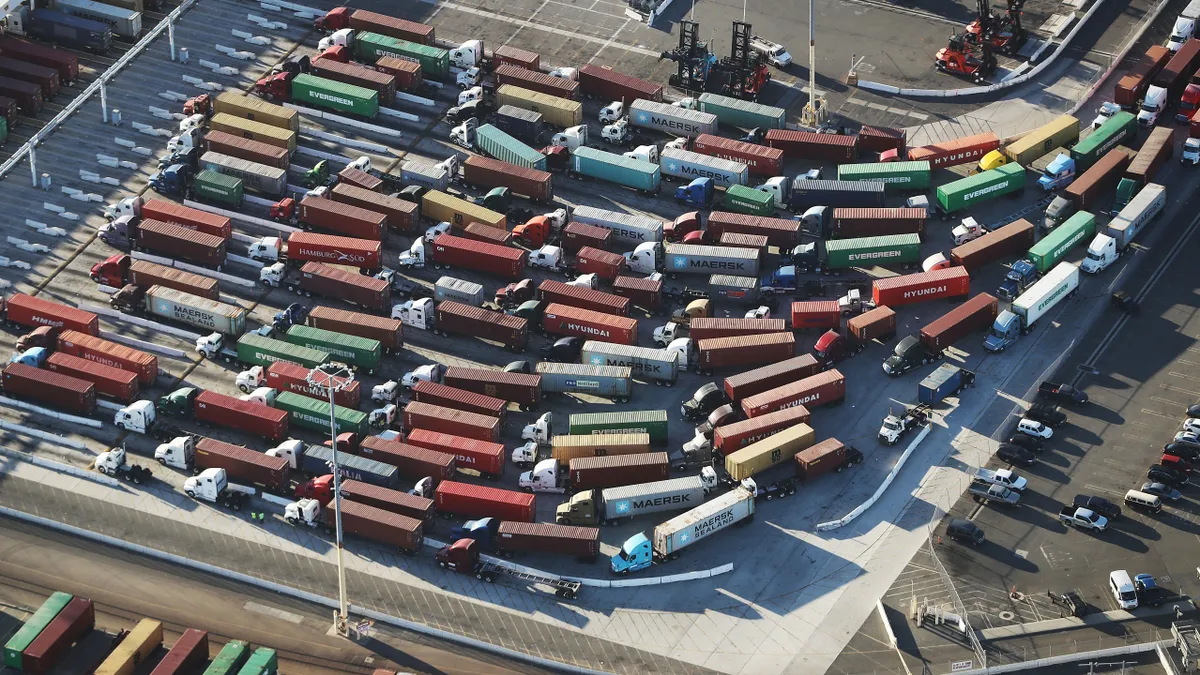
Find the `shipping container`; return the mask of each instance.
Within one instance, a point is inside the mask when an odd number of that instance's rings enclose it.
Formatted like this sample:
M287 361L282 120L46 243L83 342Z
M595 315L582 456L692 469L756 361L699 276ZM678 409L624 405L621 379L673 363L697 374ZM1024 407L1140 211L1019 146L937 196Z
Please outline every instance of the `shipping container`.
M836 329L840 327L842 314L840 306L836 300L827 301L803 301L793 302L791 306L791 330L822 329Z
M154 355L90 335L72 330L64 330L57 336L57 350L82 358L137 373L140 385L148 385L153 383L158 374L158 360Z
M670 470L667 452L653 452L639 454L580 457L569 460L569 483L573 491L618 487L668 479Z
M493 50L492 61L494 65L512 65L536 71L540 70L540 55L535 53L507 45L503 45Z
M93 675L133 675L138 665L144 662L162 646L163 636L162 622L150 619L141 619L126 635L101 664L94 670Z
M203 154L200 159L200 168L242 180L244 191L256 192L275 198L282 198L287 193L287 171L282 169L210 151Z
M1141 187L1152 181L1159 169L1172 157L1174 145L1173 138L1173 130L1168 127L1159 126L1152 128L1141 148L1125 170L1124 177L1134 179Z
M413 400L503 419L506 415L508 403L505 399L430 381L419 381L412 390Z
M44 326L78 332L93 336L99 335L98 317L96 314L38 297L20 293L13 293L3 303L6 321L10 326L17 325L29 328L36 328Z
M17 102L19 111L29 117L36 117L42 109L43 103L42 89L39 85L9 77L0 76L0 94Z
M838 208L834 209L828 235L834 239L872 237L906 234L915 234L923 237L928 213L924 208Z
M263 122L250 120L229 113L217 113L209 120L209 129L268 144L275 147L286 149L289 154L294 154L297 147L297 132Z
M370 436L363 439L360 446L347 441L356 436L350 431L338 435L338 468L339 480L352 480L387 489L398 489L400 476L406 473L403 465L410 462L409 454L399 449L411 448L415 452L432 455L441 454ZM310 477L332 475L333 452L327 440L324 445L310 445L306 447L303 455L297 458L297 466L301 472ZM423 478L429 474L423 464L415 474ZM453 472L451 457L445 456L446 461L450 462L450 472ZM306 490L309 486L300 486Z
M573 496L571 500L559 507L556 517L559 524L586 523L614 524L636 516L666 511L675 511L689 508L693 505L702 503L709 492L699 475L607 489L599 492L586 491Z
M896 333L896 315L895 311L886 306L880 306L848 320L846 326L846 334L852 337L860 343L878 339L884 341L890 340Z
M442 276L434 284L434 298L436 302L453 301L472 306L482 306L486 297L483 285L447 276Z
M920 262L920 236L916 234L901 234L882 236L832 240L825 242L826 255L825 266L829 270L843 269L852 267L867 268L877 265L901 265L910 266Z
M662 240L663 224L661 220L653 217L606 210L588 206L576 206L570 213L571 223L581 223L603 228L612 231L614 239L631 248L645 242L657 242Z
M339 181L329 192L330 198L335 201L364 209L368 212L385 215L388 229L398 232L412 233L419 216L417 205L409 201L376 192Z
M739 450L771 436L781 431L810 421L811 414L805 406L797 405L756 417L716 427L713 433L713 450L725 456L729 456Z
M441 513L452 517L461 516L480 518L492 517L507 521L536 522L535 495L512 491L451 481L442 481L435 490L435 499L437 510Z
M733 185L745 185L749 179L749 172L746 164L736 161L676 148L665 148L660 154L660 171L663 177L679 179L684 182L690 182L698 178L711 178L715 187L727 188Z
M303 261L356 266L362 269L376 270L382 266L382 243L377 240L366 240L325 234L296 231L289 235L287 241L287 257L289 261Z
M339 487L342 498L354 502L363 504L418 520L428 522L435 516L434 500L400 491L356 480L342 480Z
M1175 53L1163 68L1151 80L1152 85L1166 89L1169 93L1169 98L1176 101L1191 78L1195 74L1200 63L1200 40L1188 39Z
M38 85L41 89L43 99L49 101L56 97L61 87L58 71L52 68L45 67L7 57L0 57L0 71L9 77Z
M93 52L99 54L107 54L112 46L113 32L106 23L78 17L58 11L42 8L38 8L29 13L29 19L26 23L26 31L29 36L35 39Z
M6 134L18 126L18 119L19 111L17 103L14 99L2 96L0 96L0 119L5 119L5 124Z
M662 103L663 95L663 85L636 78L614 70L606 66L597 66L589 63L580 67L577 76L580 87L589 99L598 98L608 101L615 100L621 101L627 106L640 99Z
M801 223L790 219L767 217L719 211L714 211L708 216L707 229L711 236L718 238L727 233L749 234L767 236L769 245L778 247L782 250L788 250L800 243Z
M878 279L873 282L872 294L876 306L885 305L892 307L935 299L964 297L968 295L970 278L967 271L959 266L930 271Z
M50 675L71 649L72 645L92 631L95 625L95 613L92 600L80 597L73 597L20 654L19 671L35 675Z
M231 336L238 336L245 332L248 311L237 305L215 301L171 288L160 286L153 286L144 291L145 311L151 316L171 320L207 331L220 333Z
M381 57L390 56L414 60L420 63L423 75L427 79L435 81L443 81L450 72L449 52L444 49L408 41L372 32L359 32L354 36L353 49L358 60L371 65Z
M589 527L579 527L548 523L530 523L503 521L498 526L496 544L497 548L502 554L518 551L525 551L571 555L593 562L598 556L600 551L599 528Z
M226 249L226 239L181 226L144 218L137 226L136 237L133 247L136 252L145 250L172 258L179 258L210 267L219 268L225 263Z
M496 106L510 105L541 114L548 124L559 127L570 127L580 125L583 120L583 107L580 102L549 95L513 85L503 85L496 88Z
M384 180L374 175L369 174L351 165L348 165L338 172L336 182L334 188L338 186L352 186L375 193L384 187ZM411 202L405 202L411 205Z
M724 378L724 390L734 403L746 398L783 385L787 383L807 378L821 371L821 365L810 353L787 359Z
M740 486L683 514L654 527L650 541L637 541L645 536L634 539L642 546L650 545L652 559L668 561L679 557L679 551L702 539L754 516L756 494L750 490Z
M945 168L965 164L976 164L983 156L1000 147L1000 141L992 131L911 149L907 153L908 161L928 161L931 169Z
M809 409L819 406L840 404L845 398L845 377L835 368L742 399L741 408L749 419L795 406L803 406Z
M265 647L258 647L253 653L239 672L238 675L276 675L278 669L277 662L278 660L276 651ZM326 523L329 524L331 518L326 514ZM349 526L346 531L351 531ZM354 527L353 522L350 527Z
M528 341L528 325L526 319L467 305L452 301L446 301L437 304L435 311L435 320L436 330L443 335L452 334L469 336L500 343L510 350L523 351Z
M659 165L584 146L581 146L571 154L568 175L574 174L606 181L632 189L644 194L657 194L661 184L661 174Z
M238 669L249 655L250 651L248 644L242 641L232 640L224 645L207 669L203 671L203 675L235 675Z
M987 233L976 239L951 249L950 258L954 264L964 267L968 272L972 272L991 262L1019 254L1034 244L1034 225L1024 219L1020 219Z
M276 362L285 361L310 369L329 361L332 356L327 352L291 344L282 340L262 336L254 332L244 334L238 339L236 347L239 362L252 365L269 366Z
M310 326L359 336L379 341L385 353L399 350L403 344L403 325L399 320L321 306L311 308L306 320Z
M937 207L946 215L1003 195L1020 194L1024 189L1026 178L1026 171L1021 165L1010 163L996 168L963 178L938 187L936 193Z
M746 165L751 174L771 177L782 174L783 153L780 149L703 133L694 140L693 147L698 153L735 161Z
M1115 114L1071 148L1071 157L1075 160L1077 173L1087 169L1111 149L1135 137L1137 128L1136 117L1132 114L1123 111ZM1200 48L1200 40L1196 45Z
M1127 109L1132 109L1138 106L1152 80L1168 62L1172 56L1172 52L1162 45L1152 45L1146 51L1120 80L1114 85L1114 103Z
M443 164L421 159L404 160L401 166L401 178L403 182L441 191L447 190L453 177Z
M327 352L337 361L372 374L379 367L382 357L382 347L379 341L354 335L337 332L305 325L296 324L288 328L285 339L291 343Z
M91 381L57 372L49 371L19 363L10 363L3 371L3 390L6 395L16 398L45 404L68 412L87 415L95 410L96 400L96 387Z
M280 392L287 391L317 399L328 398L328 390L308 383L308 379L311 369L285 360L277 360L266 366L265 376L266 386ZM361 380L353 379L350 384L334 392L334 402L338 406L354 409L358 407L361 400ZM249 393L248 387L244 392Z
M723 338L697 341L698 360L697 368L704 372L712 373L715 369L734 366L749 366L776 362L791 358L795 355L795 337L791 332Z
M583 413L570 415L568 433L572 435L586 435L620 433L649 433L652 445L661 446L667 444L667 414L665 410L646 410L608 413Z
M424 217L434 221L441 221L450 222L455 229L460 230L466 227L470 222L478 222L496 228L507 230L507 220L505 216L462 199L436 190L427 191L422 197L421 213Z
M186 675L199 672L200 666L208 662L209 654L208 632L193 628L187 628L176 641L170 650L156 666L150 675Z
M785 319L768 318L764 319L745 318L697 317L691 321L688 327L688 336L693 340L701 340L782 332L788 329Z
M239 207L244 199L245 183L242 179L229 175L224 175L215 171L206 169L196 174L193 184L196 198L201 201Z
M303 73L293 77L290 83L292 101L299 104L330 110L336 113L347 114L361 118L373 119L378 115L380 104L380 94L372 89L309 74ZM360 35L355 41L355 45L361 43L362 39Z
M0 52L9 57L57 70L61 86L70 86L78 77L79 70L77 56L67 50L55 48L21 39L16 36L0 36Z
M502 426L499 418L431 404L414 401L404 407L403 425L406 430L421 428L458 435L483 441L498 442Z
M476 129L475 144L485 157L470 155L463 166L464 178L468 184L494 187L508 184L496 181L503 179L502 167L515 166L544 174L547 167L545 156L495 125L487 124ZM541 201L550 199L544 194L550 191L548 173L544 180L536 175L524 174L516 179L516 186L509 186L513 190ZM486 160L474 166L474 178L467 172L472 160ZM506 105L507 109L531 115L540 115ZM522 182L522 177L528 182Z
M290 165L290 155L288 149L260 141L246 138L223 131L213 130L204 135L204 150L214 152L260 164L285 169Z
M833 437L819 442L796 455L794 459L797 478L803 481L815 478L831 470L838 471L848 464L847 454L854 455L858 452Z
M486 368L473 368L453 366L446 369L442 381L447 385L483 394L516 403L526 410L536 407L540 400L540 376L524 373L512 373Z
M552 175L544 170L544 157L538 153L534 152L543 161L525 160L515 155L493 159L473 155L467 158L463 164L463 177L467 183L488 188L499 187L507 187L514 193L525 196L534 201L545 202L553 199Z
M382 239L387 225L387 217L383 214L331 199L306 196L299 203L297 211L299 222L305 230L324 230L344 236L361 239Z
M683 136L694 138L702 134L716 135L718 123L717 115L696 110L690 110L665 103L642 99L638 99L628 106L628 114L630 122L633 126L655 130L675 136Z
M837 134L823 134L785 129L768 129L765 138L770 147L780 149L786 158L821 161L834 163L853 162L857 154L857 137Z
M405 555L413 555L424 546L423 521L354 501L346 500L341 502L341 527L344 532L355 535L396 548ZM335 509L325 509L323 515L326 530L331 531L335 526Z
M587 394L612 399L622 403L628 400L632 394L632 369L628 367L566 363L554 363L542 361L536 365L536 374L541 377L541 389L543 393Z
M394 100L397 87L396 78L388 74L373 68L354 63L345 63L329 58L319 57L311 60L312 73L320 77L372 90L376 92L380 104L391 104Z
M980 293L941 316L925 326L920 331L920 341L933 353L939 353L973 332L986 330L991 327L999 311L999 301L989 293Z
M281 392L276 395L275 406L280 413L285 413L285 419L290 419L292 424L320 431L329 431L331 421L338 433L346 432L365 433L370 429L367 414L347 408L335 406L331 419L330 406L327 398L318 399L291 392Z
M379 310L386 310L391 308L390 283L385 279L374 278L321 263L307 262L300 268L298 286L306 295L315 294L322 296L341 299L346 302L370 309Z
M612 230L605 228L578 222L571 222L562 230L561 246L566 252L574 254L584 247L590 247L601 250L607 249L614 235Z
M54 592L24 623L4 645L4 665L19 671L23 668L23 653L74 599L74 596L63 592Z
M477 241L488 243L499 246L511 246L512 234L507 231L481 224L482 223L473 222L468 224L462 233L465 238Z
M1095 235L1096 221L1095 217L1091 212L1081 211L1076 213L1029 249L1027 257L1035 266L1040 274L1044 274L1061 261L1074 246L1085 239L1089 240Z
M138 374L64 353L53 353L45 362L46 369L90 382L96 386L96 394L118 401L128 403L135 399L139 391L137 375Z
M502 64L494 67L493 74L496 86L510 85L556 97L572 100L579 98L577 92L579 85L576 81L509 64Z
M230 218L159 199L151 199L146 201L141 205L140 214L142 218L173 224L202 232L228 240L232 234L232 222Z
M486 478L494 480L499 478L503 472L505 460L505 449L504 444L424 429L413 429L407 434L406 443L416 446L454 455L456 468L477 472Z
M589 288L574 286L557 280L546 279L538 287L538 293L541 300L551 303L558 303L609 314L628 316L630 303L628 298Z
M858 148L860 152L883 153L894 149L898 157L907 156L906 149L906 131L901 129L864 125L859 132Z
M209 390L199 392L194 401L193 412L196 420L202 423L234 429L275 441L281 440L287 436L288 428L288 416L285 411L274 409L261 403L244 400Z
M543 334L548 335L574 336L632 345L636 345L638 338L638 323L636 319L628 318L556 303L551 303L545 307L541 324Z
M928 161L866 163L858 164L839 164L837 177L838 181L863 181L884 183L885 189L896 190L923 190L929 187L932 168Z
M634 306L651 311L660 310L662 306L662 293L663 283L661 279L624 276L618 276L613 281L613 292L617 295L629 298Z
M757 276L760 262L757 251L732 247L666 243L663 248L664 257L663 270L673 279L679 274L698 274L711 275L715 273L742 276Z
M432 477L435 482L452 478L456 470L456 460L452 454L402 442L387 440L374 436L365 436L356 447L352 444L343 444L343 436L338 436L339 448L348 445L363 458L367 458L397 469L397 475L416 482L427 476Z
M1072 145L1078 140L1080 125L1078 120L1073 116L1065 114L1028 133L1005 147L1004 154L1015 163L1028 166L1036 160L1057 148L1064 148Z
M725 456L725 469L731 478L739 481L752 476L771 467L791 460L794 456L812 445L815 438L815 431L807 423L800 423L741 448Z
M1118 181L1136 153L1122 145L1111 149L1063 190L1060 194L1075 204L1076 208L1086 210L1098 210L1097 205L1111 196Z
M579 274L595 273L602 281L612 282L625 270L626 260L622 255L585 246L577 251L574 270Z
M223 113L247 119L298 132L300 119L298 111L284 106L270 103L259 98L235 91L226 91L217 95L213 104L213 111L217 114Z
M653 382L657 385L665 384L669 386L677 380L680 366L678 353L672 351L594 340L589 340L584 343L580 356L581 362L594 366L605 366L629 368L632 376L642 381ZM682 366L686 369L686 363Z
M334 9L329 13L338 12L344 10L350 13L348 23L349 27L357 31L367 31L399 39L426 45L436 44L435 27L433 26L365 10L340 7Z
M1136 235L1149 224L1151 220L1162 214L1166 207L1165 188L1160 184L1150 183L1136 193L1130 201L1103 229L1097 228L1097 232L1102 232L1114 239L1118 250L1128 249Z
M701 94L697 99L699 110L716 115L721 124L730 127L749 129L786 129L786 111L781 108L707 92Z
M840 207L883 207L885 202L885 189L883 184L871 182L852 182L832 180L809 180L800 176L793 179L788 196L787 208L794 213L802 213L813 206Z
M772 194L748 186L734 185L728 187L720 204L721 209L754 216L766 216L773 215L775 210L775 199Z
M545 122L543 114L510 105L500 106L493 116L493 123L496 128L515 139L519 139L520 145L516 147L521 153L529 154L524 143L526 142L539 145L545 142ZM480 127L476 132L477 142L482 148L483 141L491 142L489 133L481 142ZM539 163L532 168L546 169L544 159L540 160L529 155L532 161Z

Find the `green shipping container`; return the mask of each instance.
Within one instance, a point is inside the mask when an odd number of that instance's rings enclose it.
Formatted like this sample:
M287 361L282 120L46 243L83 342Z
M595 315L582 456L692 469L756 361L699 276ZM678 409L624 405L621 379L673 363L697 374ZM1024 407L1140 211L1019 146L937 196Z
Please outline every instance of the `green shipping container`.
M1035 244L1028 252L1027 257L1035 266L1039 273L1045 273L1056 265L1077 243L1094 236L1096 225L1095 216L1091 213L1082 211L1076 213Z
M202 675L236 675L238 669L246 659L249 652L249 647L247 643L240 641L229 641L222 649Z
M210 170L205 170L197 174L194 182L197 197L201 200L219 203L234 206L239 206L243 198L243 181L236 177L223 174Z
M0 116L0 145L2 145L6 142L8 134L8 127L6 118Z
M421 65L424 78L439 81L445 79L449 72L450 64L447 50L406 41L370 32L358 32L355 36L353 44L355 55L360 59L372 64L382 56L394 56L404 59L418 61Z
M18 631L9 639L4 648L4 664L18 671L22 670L23 653L43 631L58 615L75 596L61 592L55 592L46 600L38 610L34 612Z
M373 373L380 363L382 354L381 342L375 340L303 325L292 325L286 333L286 341L294 345L300 345L330 354L333 359Z
M838 166L838 180L845 181L884 182L885 190L894 189L906 190L913 189L926 189L930 186L931 167L929 161L908 161L904 162L847 164Z
M906 234L832 240L826 242L826 264L829 269L895 264L914 264L920 262L920 235L914 234Z
M238 675L274 675L278 672L277 655L275 650L263 647L256 649L244 666L238 671Z
M476 129L476 143L483 153L498 160L519 166L546 171L546 157L532 148L491 124L486 124Z
M581 145L570 157L572 171L578 174L610 182L647 193L657 193L661 184L661 173L658 165Z
M276 361L288 361L309 368L331 361L331 355L326 352L259 335L255 333L247 333L237 340L237 355L239 360L247 364L267 366Z
M1123 111L1118 112L1072 147L1071 154L1076 163L1076 174L1079 175L1093 164L1109 150L1136 134L1136 118L1133 114Z
M786 128L786 110L780 108L711 93L704 93L699 96L698 101L700 110L717 116L720 125L744 128L781 129Z
M1018 164L1010 163L991 170L963 178L937 188L936 197L938 207L945 213L951 213L1002 195L1019 192L1024 189L1026 177L1025 169Z
M569 435L588 435L612 433L649 433L652 445L663 445L667 444L667 412L663 410L651 410L604 413L582 413L569 415Z
M748 186L738 185L732 185L726 190L722 205L726 211L758 216L774 216L774 197L769 193L758 190Z
M299 74L291 82L292 101L301 104L308 104L316 107L367 118L375 118L379 112L378 91L307 74Z
M330 418L329 402L290 392L280 392L276 397L274 408L290 413L290 423L325 432L329 432ZM369 431L368 415L353 409L338 406L335 412L335 426L338 433L351 432L360 434Z

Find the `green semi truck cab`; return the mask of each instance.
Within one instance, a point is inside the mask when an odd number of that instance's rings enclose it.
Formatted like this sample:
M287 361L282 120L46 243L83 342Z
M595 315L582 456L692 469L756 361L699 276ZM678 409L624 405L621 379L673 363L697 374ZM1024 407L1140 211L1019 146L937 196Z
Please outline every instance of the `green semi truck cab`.
M159 397L156 403L156 409L159 414L169 417L182 418L190 418L193 414L194 401L201 391L196 388L192 387L184 387Z

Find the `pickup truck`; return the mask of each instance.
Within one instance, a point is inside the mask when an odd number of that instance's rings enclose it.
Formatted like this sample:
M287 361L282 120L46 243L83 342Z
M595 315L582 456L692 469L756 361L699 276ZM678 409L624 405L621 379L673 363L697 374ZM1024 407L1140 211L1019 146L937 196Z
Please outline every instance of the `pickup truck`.
M1071 385L1057 383L1049 381L1044 381L1039 385L1037 397L1048 400L1073 405L1079 405L1086 404L1089 400L1088 395Z
M1089 509L1076 507L1071 505L1062 507L1058 515L1060 522L1082 529L1101 531L1107 530L1108 519Z
M1020 491L1026 487L1027 481L1025 478L1018 475L1010 469L991 470L989 469L978 469L973 476L974 479Z
M967 490L976 502L983 504L993 501L1010 506L1016 506L1020 500L1020 493L997 484L993 484L982 480L973 480Z
M906 409L902 415L889 414L884 419L878 434L879 440L886 445L891 446L896 444L909 430L923 425L928 421L930 413L930 406L923 404Z
M1056 428L1064 424L1067 420L1067 416L1053 405L1040 403L1031 405L1024 415L1027 418L1041 422L1052 428Z

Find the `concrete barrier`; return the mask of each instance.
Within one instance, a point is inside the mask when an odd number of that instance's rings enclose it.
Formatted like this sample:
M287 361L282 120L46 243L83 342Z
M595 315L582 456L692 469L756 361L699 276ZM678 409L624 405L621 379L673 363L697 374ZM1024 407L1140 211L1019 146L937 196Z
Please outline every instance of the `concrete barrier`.
M63 446L81 450L86 449L86 445L81 442L15 423L0 420L0 429L8 430L13 432L30 436L52 443Z
M827 531L839 528L849 524L877 502L897 476L912 453L932 430L932 423L929 423L922 429L905 450L881 485L869 499L838 520L821 523L816 526L817 531Z
M284 103L284 106L297 111L308 117L319 119L396 138L402 137L399 130L359 121L355 119L323 112L319 110L297 105L293 103ZM306 135L313 130L305 130ZM344 143L347 139L341 139Z
M1133 47L1145 32L1157 19L1167 5L1167 0L1161 0L1147 17L1139 29L1129 36L1127 43L1113 59L1107 70L1071 108L1069 114L1074 115L1083 107L1107 80L1128 54Z
M1161 647L1171 647L1174 641L1168 640L1161 641L1122 646L1080 653L1072 653L1028 661L960 671L960 675L999 675L1006 673L1018 672L1038 668L1047 668L1060 665L1154 651Z
M23 401L3 396L0 396L0 405L5 405L33 412L57 419L75 424L83 425L95 428L103 428L103 423L98 420L63 413L45 408Z
M0 447L0 455L42 467L55 472L69 475L112 487L119 487L120 483L114 478L77 467L46 459L29 454ZM0 473L4 468L0 467Z

